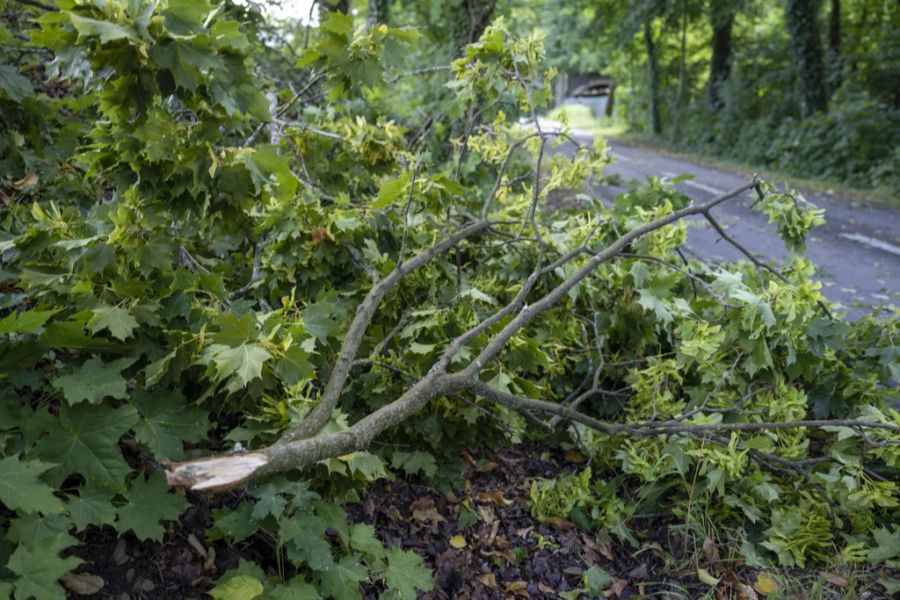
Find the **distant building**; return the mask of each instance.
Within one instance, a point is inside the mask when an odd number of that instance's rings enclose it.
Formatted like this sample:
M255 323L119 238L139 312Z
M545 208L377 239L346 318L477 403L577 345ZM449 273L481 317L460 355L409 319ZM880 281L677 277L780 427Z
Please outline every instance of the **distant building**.
M612 116L615 83L612 79L597 73L583 73L581 74L562 74L558 75L554 85L555 105L572 104L589 105L595 117Z

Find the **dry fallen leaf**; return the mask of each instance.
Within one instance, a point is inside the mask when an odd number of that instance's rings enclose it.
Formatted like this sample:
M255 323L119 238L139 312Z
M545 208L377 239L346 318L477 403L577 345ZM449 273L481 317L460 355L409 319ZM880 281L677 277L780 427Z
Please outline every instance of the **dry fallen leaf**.
M714 541L708 537L704 539L703 546L703 551L708 561L717 561L719 558L719 554L718 549Z
M829 583L833 585L841 587L845 587L849 585L849 580L845 577L833 572L826 571L822 573L822 577Z
M439 523L446 522L446 519L438 512L432 499L427 497L422 497L411 504L412 514L413 519L418 522L435 525Z
M498 464L492 461L488 461L483 464L476 469L480 473L488 473L494 470L498 467Z
M493 490L489 491L485 491L477 493L477 499L482 502L492 502L499 505L508 506L512 504L512 502L504 497L502 490Z
M195 534L191 533L187 539L188 544L197 552L200 557L205 559L207 555L207 550L198 539Z
M607 590L603 592L604 597L609 598L619 598L623 593L629 584L629 579L613 578L613 583Z
M552 594L550 595L557 596L557 590L548 585L544 583L539 581L537 585L539 590L547 594Z
M468 544L463 534L456 534L451 537L449 541L450 546L454 548L459 549L463 548Z
M744 583L736 582L736 587L738 591L738 596L743 600L758 600L758 596L755 591L751 586Z
M82 595L92 595L98 592L105 586L105 582L101 577L85 573L67 573L60 578L61 583L68 589L73 592Z
M778 588L778 582L771 575L764 571L762 571L757 574L757 579L753 586L756 591L764 595L767 595L774 591Z
M30 172L20 179L16 181L11 184L14 189L19 190L29 187L38 183L39 179L36 173Z
M511 582L505 585L505 590L510 593L527 598L531 597L527 590L527 582L522 580Z
M479 579L480 583L485 586L492 588L496 588L497 584L495 575L492 571L483 575Z

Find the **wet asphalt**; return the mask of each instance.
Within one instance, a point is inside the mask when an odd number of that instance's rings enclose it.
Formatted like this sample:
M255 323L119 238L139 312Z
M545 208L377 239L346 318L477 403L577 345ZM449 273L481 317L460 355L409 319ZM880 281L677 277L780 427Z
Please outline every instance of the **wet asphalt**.
M813 231L807 241L806 255L818 266L817 277L822 283L824 296L842 305L849 318L856 319L880 305L900 305L900 211L833 193L825 193L799 188L799 192L809 201L825 210L826 223ZM630 181L643 181L649 176L673 178L682 174L692 174L694 178L676 184L677 188L700 203L747 183L751 175L705 164L642 145L635 145L609 139L614 163L607 168L605 174L616 173L621 180L614 185L605 184L595 187L595 192L608 201L627 189ZM749 194L726 202L711 210L713 215L724 229L758 257L776 265L790 255L767 216L750 209L754 196ZM698 257L713 261L728 261L742 258L740 252L722 239L702 217L691 219L685 251ZM575 136L581 143L591 143L590 136L581 134ZM570 155L574 146L559 148ZM773 181L781 190L783 182Z

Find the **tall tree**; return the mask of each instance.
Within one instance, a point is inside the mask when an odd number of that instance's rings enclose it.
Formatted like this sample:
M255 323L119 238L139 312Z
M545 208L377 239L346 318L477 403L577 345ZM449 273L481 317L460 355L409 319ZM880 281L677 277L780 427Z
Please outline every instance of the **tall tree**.
M712 30L712 52L708 88L709 105L714 111L720 109L723 104L722 87L730 76L733 52L732 43L732 31L735 13L733 3L729 0L712 0L710 7L710 14Z
M463 47L479 39L484 31L490 23L496 4L496 0L460 0L446 4L450 12L449 17L449 25L454 54L458 55Z
M368 5L367 20L370 25L377 23L383 23L387 24L389 21L389 0L369 0Z
M649 100L649 109L652 134L656 135L661 134L662 128L661 124L659 94L659 64L656 45L653 33L653 18L648 18L643 25L645 48L648 56L647 61Z
M318 0L319 8L320 21L324 20L327 16L327 12L332 12L337 11L346 14L350 13L350 4L349 0Z
M827 77L819 31L818 16L819 0L787 0L785 11L787 25L791 40L791 50L794 62L799 72L804 109L807 114L827 110L828 96L826 83Z
M840 84L842 67L841 62L841 0L831 0L830 4L829 27L829 66L831 70L831 75L832 81L835 87Z

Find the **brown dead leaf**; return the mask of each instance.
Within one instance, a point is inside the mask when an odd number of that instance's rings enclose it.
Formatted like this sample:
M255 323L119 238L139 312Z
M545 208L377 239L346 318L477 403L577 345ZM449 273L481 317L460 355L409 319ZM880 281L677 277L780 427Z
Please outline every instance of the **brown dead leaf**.
M513 502L504 497L502 490L489 490L480 492L477 495L477 499L482 502L491 502L503 506L510 506Z
M748 584L737 582L735 586L737 590L739 598L742 600L759 600L758 596L754 589Z
M411 504L412 514L414 520L421 523L437 525L447 520L438 512L432 499L428 497L421 497Z
M491 525L497 521L497 517L495 511L491 506L479 505L477 508L477 512L479 516L486 524Z
M188 535L187 541L190 546L197 552L200 557L205 559L207 555L207 550L198 539L195 534L192 533Z
M540 581L539 581L537 585L538 589L542 592L555 596L557 595L557 590L546 584Z
M203 571L216 571L216 553L215 548L211 546L208 550L207 553L206 559L203 566Z
M105 586L105 582L101 577L85 573L67 573L60 578L60 582L68 589L73 592L82 595L92 595L97 593Z
M483 585L492 589L497 587L497 584L495 575L492 571L483 575L479 578L479 582Z
M833 572L826 571L822 573L822 577L829 583L836 586L841 587L847 587L849 584L849 580L845 577Z
M527 538L530 533L534 530L534 526L529 526L529 527L518 529L516 531L516 536L524 538Z
M11 184L15 190L20 190L37 184L39 180L37 174L33 172L29 172L25 176Z
M619 598L622 594L629 584L629 580L614 577L612 585L608 589L603 592L604 597L609 598Z
M2 189L0 189L0 203L1 203L6 207L8 207L10 203L9 197L4 193Z
M703 551L708 561L715 561L719 560L719 553L718 548L716 544L711 538L708 537L704 539L703 546Z
M488 473L494 470L499 466L496 462L488 461L479 466L476 470L480 473Z
M527 590L528 582L521 580L506 583L505 588L506 591L515 595L520 596L527 598L530 598L530 595Z
M560 517L551 517L543 520L543 522L551 524L562 529L570 529L575 527L574 523L570 521Z

